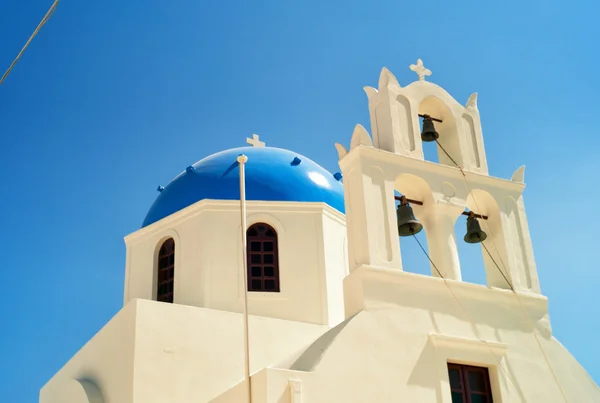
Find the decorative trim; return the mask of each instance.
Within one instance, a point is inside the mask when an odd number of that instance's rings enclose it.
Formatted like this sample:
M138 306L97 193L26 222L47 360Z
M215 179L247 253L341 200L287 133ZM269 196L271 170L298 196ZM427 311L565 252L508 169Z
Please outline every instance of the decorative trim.
M130 245L143 238L155 234L160 233L177 225L182 221L186 220L208 211L239 211L239 200L222 200L204 199L193 204L158 221L146 227L140 229L124 237L126 244ZM263 212L267 209L271 213L292 211L298 213L320 213L335 217L341 222L345 222L345 215L327 204L322 202L284 202L262 201L247 201L248 214Z
M488 368L488 370L493 398L495 403L503 403L503 396L508 396L508 390L505 389L508 384L505 373L499 366L506 368L504 362L506 358L507 345L501 343L490 341L482 341L478 340L438 334L429 334L429 340L435 350L437 371L439 378L439 384L438 396L441 396L439 403L452 403L452 398L450 388L450 383L448 371L448 363L452 363L475 366L484 367Z
M477 108L478 93L476 92L470 95L466 104L466 108L478 109Z
M484 350L489 352L490 348L496 356L504 356L508 347L506 344L490 341L484 341L473 339L463 338L438 334L430 334L429 339L436 348L446 348L458 351L475 351Z
M360 124L356 124L351 138L350 149L353 149L360 146L369 147L373 147L373 143L371 138L366 129Z
M348 151L343 145L339 143L335 143L335 147L338 153L338 160L339 160L343 159L348 152Z
M391 165L397 169L397 174L403 173L411 173L416 174L424 172L428 172L443 177L463 181L462 173L458 168L446 165L442 165L425 160L421 160L372 147L356 147L350 150L348 154L340 164L346 167L354 158L358 158L362 160L367 159L367 164L383 163ZM469 181L478 186L483 186L483 188L500 189L510 192L510 195L517 199L521 194L526 186L522 183L515 182L508 180L470 171L463 171ZM406 168L414 170L414 172L407 172Z

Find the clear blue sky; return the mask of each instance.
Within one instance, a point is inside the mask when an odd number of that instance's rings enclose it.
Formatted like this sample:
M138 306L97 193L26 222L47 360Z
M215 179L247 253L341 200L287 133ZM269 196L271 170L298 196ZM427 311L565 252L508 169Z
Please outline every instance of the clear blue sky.
M520 1L403 2L399 1L225 1L143 0L63 1L0 89L0 216L1 272L0 394L7 403L36 403L39 388L122 307L125 250L123 236L139 228L160 184L164 185L186 166L218 150L243 145L246 137L258 132L269 145L288 148L309 156L333 172L338 169L334 142L348 143L356 122L370 129L364 85L376 85L381 67L387 66L404 86L417 77L407 67L421 57L434 74L428 79L443 86L462 104L477 90L491 175L509 178L518 165L527 164L525 200L543 292L549 297L554 334L600 382L598 259L599 144L597 114L600 77L597 73L600 28L598 2ZM0 1L0 70L5 70L51 4L52 0ZM484 282L480 250L459 245L465 279ZM427 262L411 242L402 245L408 271L427 272Z

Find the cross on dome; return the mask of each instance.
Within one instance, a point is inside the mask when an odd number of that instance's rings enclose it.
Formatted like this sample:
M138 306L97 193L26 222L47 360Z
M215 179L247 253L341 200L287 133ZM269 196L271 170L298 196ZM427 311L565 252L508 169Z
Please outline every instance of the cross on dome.
M410 65L410 69L418 74L419 80L420 81L425 81L425 76L430 76L432 73L429 69L425 68L421 59L419 59L418 58L416 66L415 64Z
M264 147L266 146L265 142L260 141L259 139L259 135L253 133L252 138L248 138L247 137L246 142L254 147Z

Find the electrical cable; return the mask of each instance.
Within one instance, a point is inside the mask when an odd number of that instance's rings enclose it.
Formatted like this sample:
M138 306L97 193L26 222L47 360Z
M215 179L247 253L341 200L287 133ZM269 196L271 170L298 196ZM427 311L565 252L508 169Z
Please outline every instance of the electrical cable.
M536 332L535 327L511 281L508 278L495 260L490 252L482 241L482 245L494 264L494 265L506 281L512 292L515 296L520 307L530 327L535 340L542 354L554 380L565 402L568 403L568 400L555 372ZM466 175L464 171L449 154L439 142L436 138L436 142L440 148L445 154L460 171L468 191L473 196L473 200L480 214L482 212L472 191L467 180ZM493 240L492 234L486 222L486 228L488 231L493 246L502 265L506 271L506 266L503 261L501 256Z
M60 0L55 0L54 2L44 17L26 43L13 61L9 67L0 79L0 86L8 76L31 42L41 29L53 15Z

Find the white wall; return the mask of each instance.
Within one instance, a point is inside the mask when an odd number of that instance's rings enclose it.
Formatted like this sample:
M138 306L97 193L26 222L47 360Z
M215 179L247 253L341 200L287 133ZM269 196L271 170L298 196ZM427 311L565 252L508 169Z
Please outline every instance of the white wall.
M363 268L351 274L346 281L347 297L365 309L321 337L292 364L268 369L256 381L261 390L254 403L320 403L343 402L347 403L390 402L451 403L447 366L448 361L489 368L494 403L564 403L563 391L568 402L600 402L600 390L585 370L551 334L547 319L547 299L535 294L521 294L521 302L535 328L544 352L550 361L551 371L514 294L509 291L460 282L449 282L462 307L441 279L393 270ZM234 402L227 397L241 396L243 384L211 403ZM296 395L291 392L290 379L299 384ZM560 389L554 379L552 371L557 375Z
M175 239L175 272L174 299L175 303L241 313L243 292L243 260L246 255L242 253L239 208L239 202L203 200L152 225L142 229L126 237L127 253L125 303L133 298L155 299L156 258L159 245L170 236ZM249 293L249 313L256 315L320 324L334 324L343 319L341 308L341 284L344 274L345 251L344 246L345 223L343 214L322 203L249 202L248 203L248 226L258 222L265 222L275 228L278 234L280 283L280 293ZM323 247L325 241L328 248Z
M326 270L321 272L320 281L326 292L322 294L327 298L324 305L326 308L327 322L331 327L337 324L344 320L343 291L343 280L349 273L349 269L347 255L347 245L345 221L341 220L337 216L329 215L323 215L321 236L318 241L324 257Z
M139 300L136 333L135 366L135 403L175 403L206 402L216 397L243 380L243 323L241 314L143 300ZM249 321L251 372L255 373L265 367L274 366L285 360L289 355L302 350L329 328L324 326L251 316Z
M125 306L50 379L40 392L40 403L114 403L131 402L133 397L133 368L136 304L132 303ZM94 384L104 398L101 400L94 396L90 387L84 394L79 380Z
M44 386L40 394L40 403L177 403L206 402L216 397L243 380L243 323L241 314L146 300L136 300L131 301ZM286 360L291 354L301 351L329 328L325 326L261 317L251 316L249 322L251 369L253 373ZM91 379L102 393L103 400L82 397L74 380ZM76 395L79 400L64 400Z

